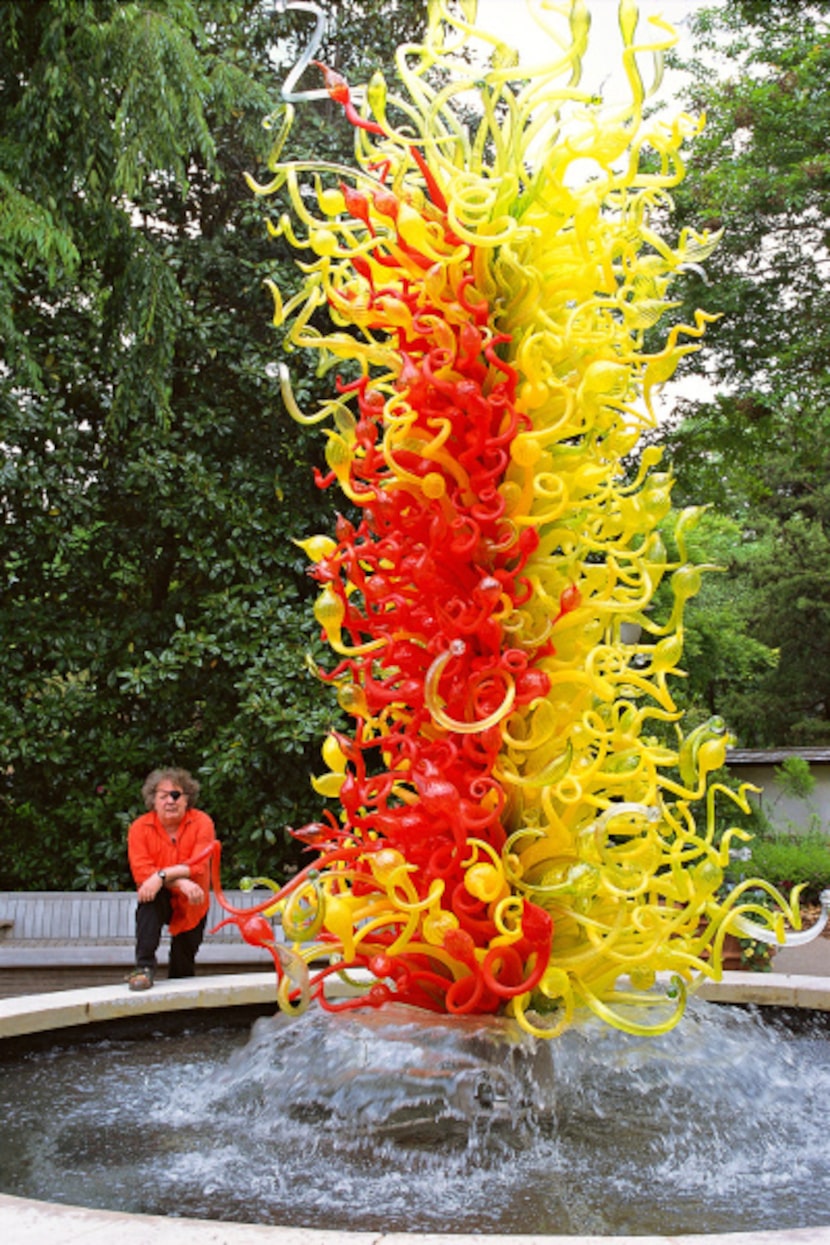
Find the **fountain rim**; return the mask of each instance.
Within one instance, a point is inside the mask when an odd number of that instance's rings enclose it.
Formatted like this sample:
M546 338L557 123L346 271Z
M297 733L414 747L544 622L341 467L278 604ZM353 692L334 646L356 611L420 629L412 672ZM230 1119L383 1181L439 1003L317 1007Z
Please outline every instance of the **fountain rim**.
M122 1213L28 1199L0 1193L0 1235L18 1245L58 1245L62 1242L109 1240L117 1232L120 1245L180 1245L184 1235L190 1245L254 1245L265 1240L275 1245L409 1245L589 1245L612 1241L619 1245L751 1245L830 1245L830 1225L747 1233L631 1236L567 1236L357 1232ZM0 999L0 1041L156 1014L275 1004L274 982L269 974L253 972L159 982L147 993L130 993L124 984ZM724 972L721 982L703 981L696 996L714 1002L822 1011L830 1011L830 978L804 976Z

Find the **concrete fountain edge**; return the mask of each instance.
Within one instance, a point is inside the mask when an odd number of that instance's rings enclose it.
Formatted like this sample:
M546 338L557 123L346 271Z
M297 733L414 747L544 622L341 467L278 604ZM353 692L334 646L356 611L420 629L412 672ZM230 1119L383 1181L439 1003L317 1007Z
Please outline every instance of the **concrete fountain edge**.
M134 1215L33 1200L0 1193L0 1238L15 1245L62 1245L73 1242L131 1245L247 1245L269 1242L274 1245L480 1245L605 1245L610 1241L622 1245L830 1245L830 1226L720 1234L697 1234L681 1236L559 1236L353 1232L268 1225L210 1221L170 1216ZM274 1001L274 983L268 974L246 973L158 983L151 992L131 994L123 984L0 999L0 1040L150 1014L266 1004ZM726 972L720 982L704 981L695 993L707 1001L830 1011L830 980L822 977Z

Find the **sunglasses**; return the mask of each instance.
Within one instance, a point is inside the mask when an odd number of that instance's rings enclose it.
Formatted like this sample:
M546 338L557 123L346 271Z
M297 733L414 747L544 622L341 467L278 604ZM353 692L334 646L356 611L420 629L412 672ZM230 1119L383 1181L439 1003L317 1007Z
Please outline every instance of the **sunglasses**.
M164 800L168 800L178 801L183 794L183 792L179 790L172 790L168 792L158 792L159 796Z

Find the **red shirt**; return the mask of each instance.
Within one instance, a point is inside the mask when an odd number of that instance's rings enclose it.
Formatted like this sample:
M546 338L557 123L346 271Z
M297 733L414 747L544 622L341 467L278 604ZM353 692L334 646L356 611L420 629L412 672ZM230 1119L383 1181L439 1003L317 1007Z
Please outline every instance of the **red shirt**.
M157 814L152 810L136 819L128 830L128 854L131 871L137 887L158 870L184 863L215 840L214 823L207 814L197 809L188 809L178 828L175 845L163 828ZM175 889L171 887L172 915L169 927L172 936L194 928L207 912L209 904L210 870L210 856L191 871L191 879L203 889L205 898L202 904L192 904Z

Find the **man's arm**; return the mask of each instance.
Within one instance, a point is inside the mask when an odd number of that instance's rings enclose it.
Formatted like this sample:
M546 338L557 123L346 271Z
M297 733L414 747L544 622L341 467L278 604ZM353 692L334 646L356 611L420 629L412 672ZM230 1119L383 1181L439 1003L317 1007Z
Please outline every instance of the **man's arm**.
M128 833L128 856L130 867L137 889L139 902L150 902L161 888L163 882L158 875L159 866L151 846L151 840L143 820L139 817L130 827Z
M165 870L166 877L164 884L181 894L191 903L201 903L208 893L210 881L210 856L205 861L193 867L186 864L177 864ZM196 837L191 856L196 856L209 847L216 840L213 822L206 814L199 812Z

